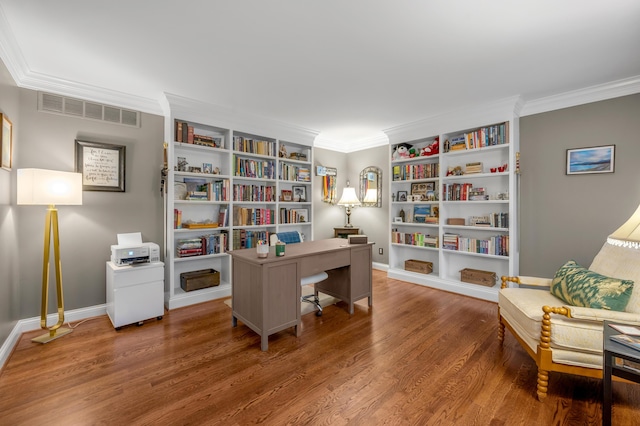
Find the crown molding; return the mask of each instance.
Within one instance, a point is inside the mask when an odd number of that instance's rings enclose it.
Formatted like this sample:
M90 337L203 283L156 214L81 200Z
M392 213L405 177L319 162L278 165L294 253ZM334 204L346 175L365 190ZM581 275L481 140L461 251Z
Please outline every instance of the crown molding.
M526 101L522 110L521 116L531 115L575 106L614 98L624 96L640 93L640 76L637 76L628 78L589 87L541 98Z
M173 119L183 119L217 127L237 130L243 133L251 133L274 138L288 142L299 143L312 146L318 135L318 131L252 114L235 109L222 106L165 92L161 103L165 117Z
M389 139L385 134L381 134L356 140L357 141L349 141L349 143L345 143L345 141L332 139L319 136L316 139L314 143L314 147L321 148L343 153L349 153L385 145L389 145Z

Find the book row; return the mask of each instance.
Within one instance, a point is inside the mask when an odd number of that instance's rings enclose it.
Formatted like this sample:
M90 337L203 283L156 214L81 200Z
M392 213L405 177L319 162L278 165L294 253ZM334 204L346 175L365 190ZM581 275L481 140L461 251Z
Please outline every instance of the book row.
M227 179L208 182L204 179L192 178L185 178L184 181L186 184L186 191L185 200L198 200L221 201L228 201L230 181Z
M274 210L262 208L246 208L237 206L233 206L233 225L238 226L274 225L275 215Z
M250 159L241 158L237 156L234 156L234 175L240 177L246 177L268 179L275 179L275 162L270 160L261 161Z
M442 246L444 249L468 252L501 256L509 256L509 236L505 235L500 235L489 237L488 239L484 239L464 237L456 234L444 233L442 240Z
M218 232L220 233L211 234L187 239L179 240L176 246L176 255L180 258L205 255L218 254L227 252L228 242L228 234L225 232Z
M281 180L301 182L310 182L311 176L309 168L299 166L285 163L280 163L279 168L279 179Z
M255 202L274 202L276 190L275 186L258 185L248 184L233 184L233 197L234 201Z
M439 163L425 163L421 164L393 165L393 181L399 181L434 178L438 178L440 168Z
M219 148L224 148L224 138L221 136L204 135L195 133L195 128L184 121L176 120L175 123L175 140L176 142L193 144L198 145Z
M294 209L280 208L279 213L279 224L298 223L304 223L309 222L309 213L308 209Z
M474 216L470 217L469 221L469 225L474 226L482 227L486 227L509 228L509 214L504 212L500 213L491 213L486 215L480 216Z
M252 248L257 246L259 241L262 241L263 244L268 244L271 232L262 230L254 230L236 229L231 232L233 232L233 250L248 248Z
M255 154L270 156L276 156L277 152L275 142L243 137L244 136L233 136L233 150L238 151Z
M449 140L449 151L467 150L491 146L508 144L509 140L508 133L508 122L501 124L485 127L454 137ZM447 148L445 144L445 152L447 152Z
M479 187L473 187L473 184L469 183L452 183L448 184L444 183L442 187L442 196L443 201L473 201L488 200L489 198L485 192L485 188Z
M411 245L416 246L423 247L427 247L438 248L438 236L432 236L427 234L417 233L407 233L392 231L391 236L391 243Z

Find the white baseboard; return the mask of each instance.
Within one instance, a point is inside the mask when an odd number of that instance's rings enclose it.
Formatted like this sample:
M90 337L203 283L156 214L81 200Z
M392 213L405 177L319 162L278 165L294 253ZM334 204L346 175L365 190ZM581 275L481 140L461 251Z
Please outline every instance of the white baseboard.
M10 356L14 348L17 344L23 333L40 329L40 316L26 319L19 320L9 335L0 348L0 368L1 370ZM73 322L102 315L106 315L106 304L83 308L73 310L65 311L65 322ZM54 324L57 320L57 313L48 315L48 324Z
M372 269L374 269L384 271L388 271L388 264L376 263L378 262L373 262L372 265Z

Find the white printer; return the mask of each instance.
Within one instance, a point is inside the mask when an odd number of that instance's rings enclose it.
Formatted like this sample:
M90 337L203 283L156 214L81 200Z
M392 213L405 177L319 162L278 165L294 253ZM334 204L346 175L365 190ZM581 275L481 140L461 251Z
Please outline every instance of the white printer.
M118 245L111 245L111 260L114 264L119 266L126 265L133 265L143 263L149 263L160 262L160 250L158 244L150 242L142 243L141 233L131 233L129 234L118 234Z

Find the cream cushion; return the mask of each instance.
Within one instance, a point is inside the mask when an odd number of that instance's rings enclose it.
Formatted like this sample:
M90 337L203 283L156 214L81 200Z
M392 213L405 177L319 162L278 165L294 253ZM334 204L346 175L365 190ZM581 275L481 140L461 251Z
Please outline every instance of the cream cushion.
M602 362L602 353L603 325L601 321L595 321L572 319L559 315L552 314L551 329L551 344L553 361L565 364L589 367L601 368ZM561 307L565 303L549 293L548 289L505 288L499 291L499 305L501 314L535 354L540 340L542 313L542 306Z

